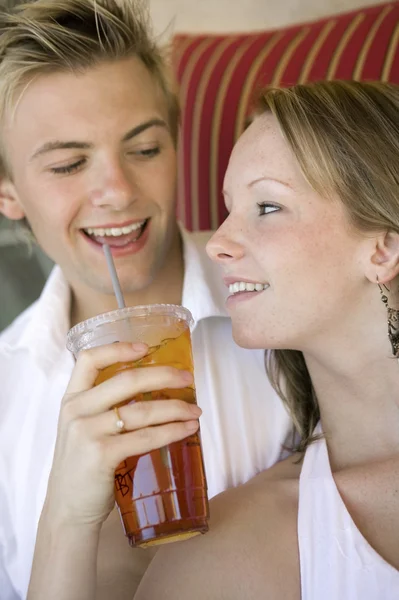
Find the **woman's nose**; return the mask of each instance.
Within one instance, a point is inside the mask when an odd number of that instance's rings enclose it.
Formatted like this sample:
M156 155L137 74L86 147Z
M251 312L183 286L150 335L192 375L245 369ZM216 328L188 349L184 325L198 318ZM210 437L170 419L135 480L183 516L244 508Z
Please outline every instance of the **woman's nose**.
M206 248L208 255L213 261L225 264L238 260L244 256L244 247L237 239L233 239L233 236L225 228L223 224L214 234L208 242Z

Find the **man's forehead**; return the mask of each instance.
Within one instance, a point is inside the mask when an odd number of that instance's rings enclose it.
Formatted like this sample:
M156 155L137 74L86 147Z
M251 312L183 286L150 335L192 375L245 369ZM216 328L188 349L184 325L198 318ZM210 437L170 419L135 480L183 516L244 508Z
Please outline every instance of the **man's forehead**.
M22 85L16 95L12 112L7 115L8 124L17 118L20 112L27 118L34 117L38 118L43 117L44 122L49 122L53 114L59 110L64 112L64 118L71 116L78 118L87 116L93 121L96 117L96 111L107 112L111 115L120 111L130 112L134 116L135 111L148 108L150 112L156 110L161 113L167 114L166 100L149 72L144 80L142 69L146 70L144 64L139 72L130 70L130 65L123 63L121 68L115 72L110 65L106 64L91 68L81 73L76 73L64 70L38 74ZM133 66L138 64L132 61Z

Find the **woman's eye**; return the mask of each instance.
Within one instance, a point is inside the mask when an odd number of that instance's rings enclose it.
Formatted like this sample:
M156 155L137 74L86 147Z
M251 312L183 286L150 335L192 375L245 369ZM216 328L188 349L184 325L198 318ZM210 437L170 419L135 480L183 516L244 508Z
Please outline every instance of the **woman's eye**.
M260 216L274 212L279 211L280 207L276 205L268 203L258 203L259 214Z
M84 164L85 160L86 159L80 159L80 160L68 165L56 167L51 167L51 171L56 174L70 174L76 171Z

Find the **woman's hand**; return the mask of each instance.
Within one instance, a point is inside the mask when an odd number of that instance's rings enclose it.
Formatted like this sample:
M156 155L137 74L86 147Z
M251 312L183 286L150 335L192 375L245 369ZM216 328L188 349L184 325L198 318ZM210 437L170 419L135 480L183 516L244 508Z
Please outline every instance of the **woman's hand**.
M195 405L178 400L157 400L127 404L119 408L120 417L123 421L125 432L121 434L113 407L127 401L139 393L170 388L182 388L194 382L191 373L171 367L154 367L127 369L94 387L97 376L101 370L119 362L135 361L145 356L148 349L144 344L115 343L80 352L61 407L54 458L45 505L46 512L56 524L100 525L106 518L114 505L114 472L119 463L129 456L140 455L187 437L196 431L201 410Z

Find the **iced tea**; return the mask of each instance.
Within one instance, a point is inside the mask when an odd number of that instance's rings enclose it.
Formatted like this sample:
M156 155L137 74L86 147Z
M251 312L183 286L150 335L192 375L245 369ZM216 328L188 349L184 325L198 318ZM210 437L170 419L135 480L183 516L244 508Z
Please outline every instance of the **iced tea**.
M132 546L149 546L191 537L208 530L208 511L207 488L199 436L198 432L183 440L141 456L128 458L117 467L115 475L115 495L126 533ZM125 369L163 365L167 365L193 372L190 333L188 326L178 337L164 339L160 344L150 347L147 355L138 361L127 363L119 363L105 369L99 375L96 381L96 385ZM141 394L131 399L135 401L141 401L161 399L180 399L192 403L196 402L195 389L193 385L180 389L169 389Z

